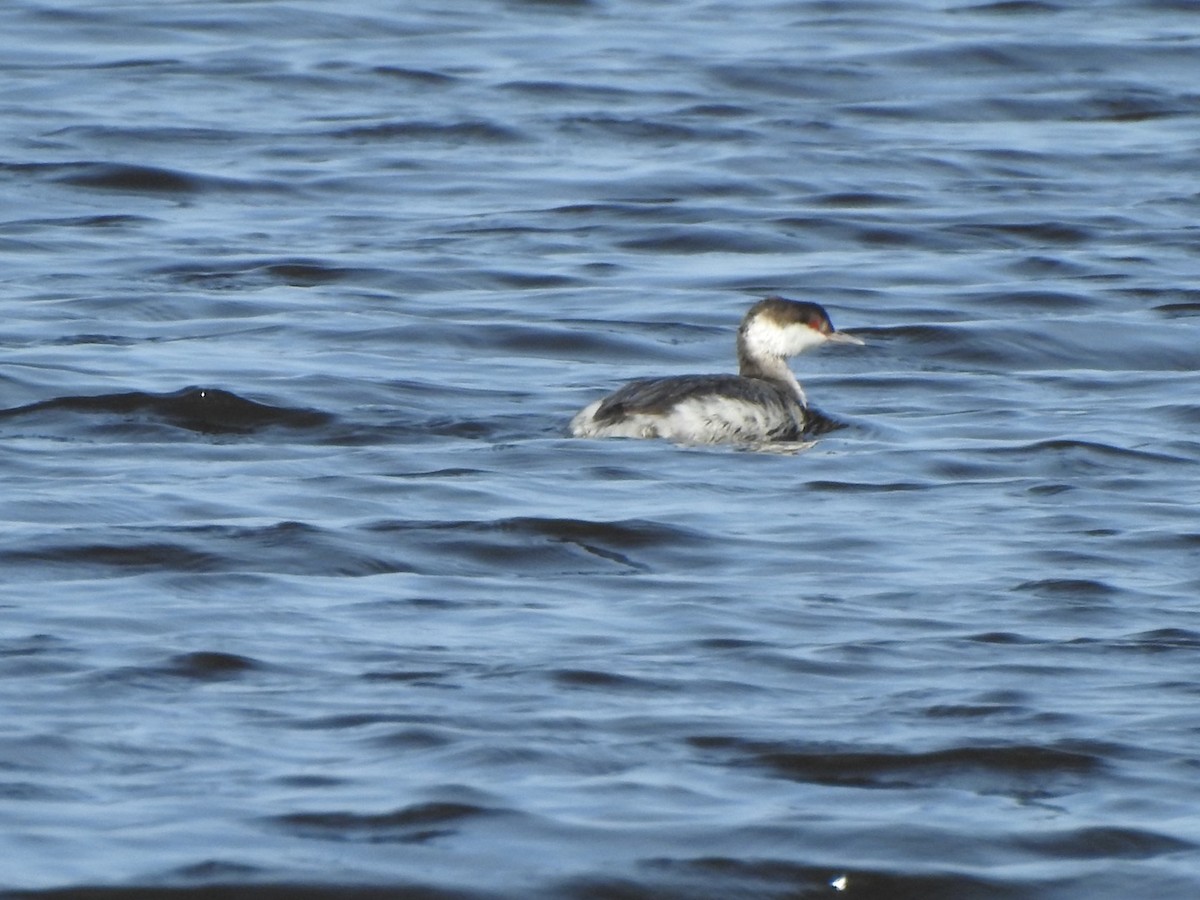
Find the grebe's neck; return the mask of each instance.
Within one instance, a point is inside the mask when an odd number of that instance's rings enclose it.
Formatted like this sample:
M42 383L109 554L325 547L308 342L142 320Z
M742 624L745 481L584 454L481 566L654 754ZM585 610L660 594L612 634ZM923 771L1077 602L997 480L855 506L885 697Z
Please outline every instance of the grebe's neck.
M744 332L738 334L737 351L739 366L739 374L743 377L760 379L781 383L793 393L801 405L807 407L807 399L803 389L783 356L770 353L758 352L750 348Z

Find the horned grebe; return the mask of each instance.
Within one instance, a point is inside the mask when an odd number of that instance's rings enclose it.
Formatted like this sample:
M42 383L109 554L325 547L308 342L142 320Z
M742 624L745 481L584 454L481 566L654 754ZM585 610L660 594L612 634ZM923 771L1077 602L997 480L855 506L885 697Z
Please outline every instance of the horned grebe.
M798 441L817 421L800 385L785 359L826 342L863 344L862 339L835 330L823 306L772 296L755 304L744 316L737 334L738 375L692 375L634 380L610 395L585 407L571 420L571 433L577 437L663 438L683 444L731 443L755 444L780 441Z

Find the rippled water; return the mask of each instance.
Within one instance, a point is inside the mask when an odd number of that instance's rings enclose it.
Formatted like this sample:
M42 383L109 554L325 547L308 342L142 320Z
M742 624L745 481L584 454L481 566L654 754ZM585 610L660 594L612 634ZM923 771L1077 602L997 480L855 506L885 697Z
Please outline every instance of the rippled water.
M1200 895L1200 477L1200 195L1197 191L1200 14L1184 2L539 2L14 2L0 10L0 303L0 519L1 888L11 896L250 896L478 898L1192 898ZM769 292L819 301L867 347L830 347L795 361L811 399L848 425L793 456L564 437L571 413L630 377L732 369L734 327L747 305Z

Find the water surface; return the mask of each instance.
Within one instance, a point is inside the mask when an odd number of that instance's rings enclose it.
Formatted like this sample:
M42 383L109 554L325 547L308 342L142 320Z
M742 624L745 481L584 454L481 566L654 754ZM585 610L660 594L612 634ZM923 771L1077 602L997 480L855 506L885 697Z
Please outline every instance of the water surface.
M246 896L489 898L1191 898L1200 894L1196 724L1200 575L1200 344L1196 172L1198 15L1184 3L567 2L333 3L328 0L115 4L14 1L0 12L5 129L0 137L0 457L2 890L15 897ZM732 369L734 328L745 307L770 292L819 301L867 346L826 348L795 361L811 399L847 425L792 456L565 437L573 411L632 377Z

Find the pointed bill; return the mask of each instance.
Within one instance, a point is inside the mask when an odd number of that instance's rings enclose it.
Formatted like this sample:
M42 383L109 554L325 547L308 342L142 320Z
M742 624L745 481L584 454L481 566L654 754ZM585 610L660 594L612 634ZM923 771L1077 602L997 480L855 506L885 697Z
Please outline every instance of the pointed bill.
M826 336L828 341L832 342L853 344L860 345L864 345L865 341L859 337L840 331L833 331Z

